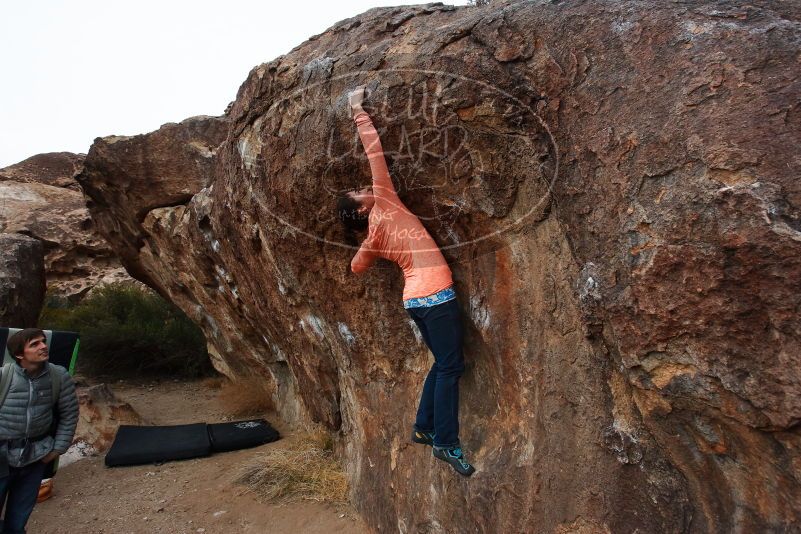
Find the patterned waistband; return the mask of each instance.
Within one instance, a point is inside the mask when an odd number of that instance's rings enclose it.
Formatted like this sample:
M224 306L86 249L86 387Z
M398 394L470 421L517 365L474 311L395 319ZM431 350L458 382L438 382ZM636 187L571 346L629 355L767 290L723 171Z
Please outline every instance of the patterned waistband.
M402 302L405 309L423 307L430 307L445 303L456 298L455 292L452 286L435 293L427 296L416 298L407 299Z

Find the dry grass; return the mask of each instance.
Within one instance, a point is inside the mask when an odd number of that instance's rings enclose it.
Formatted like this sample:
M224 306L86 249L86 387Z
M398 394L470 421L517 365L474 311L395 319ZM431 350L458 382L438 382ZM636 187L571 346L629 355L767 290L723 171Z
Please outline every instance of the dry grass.
M246 485L253 491L272 502L292 502L300 500L324 501L334 503L343 503L347 501L348 485L345 475L333 455L331 438L326 432L309 432L296 437L292 443L286 448L277 447L256 457L253 462L242 470L237 481Z
M228 382L227 378L223 376L214 376L205 378L200 382L201 386L207 389L216 390L220 390L224 384Z
M270 394L266 392L264 378L252 377L235 381L225 381L219 389L218 397L224 408L230 415L241 417L260 415L274 408Z

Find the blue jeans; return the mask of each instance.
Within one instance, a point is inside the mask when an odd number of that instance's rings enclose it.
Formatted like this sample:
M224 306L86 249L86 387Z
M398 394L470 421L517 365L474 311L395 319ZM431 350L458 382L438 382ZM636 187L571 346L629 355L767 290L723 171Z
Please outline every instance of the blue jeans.
M36 503L41 482L46 466L43 462L38 461L21 468L9 467L9 475L0 479L0 512L5 502L5 512L2 530L2 534L24 534L26 524Z
M424 341L433 354L435 361L425 380L415 423L415 428L420 431L434 432L434 446L450 448L459 446L459 422L458 418L459 398L458 382L464 370L463 347L463 326L458 302L454 299L445 303L430 307L409 308L407 311L419 329Z

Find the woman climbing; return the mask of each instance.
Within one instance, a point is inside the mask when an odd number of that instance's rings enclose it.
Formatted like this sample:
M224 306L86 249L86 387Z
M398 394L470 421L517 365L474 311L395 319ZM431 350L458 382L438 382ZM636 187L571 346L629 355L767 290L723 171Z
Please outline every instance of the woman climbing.
M362 107L365 89L362 85L348 95L354 120L371 167L373 185L357 191L350 191L338 199L337 214L352 240L358 232L369 230L351 264L353 273L362 273L372 265L378 256L399 264L404 275L403 305L417 326L435 361L425 381L411 438L414 442L432 446L435 457L448 463L461 475L470 476L476 469L465 460L459 441L458 405L459 401L458 382L464 368L462 349L463 330L450 269L438 246L415 215L409 211L398 197L389 174L378 134L369 116Z

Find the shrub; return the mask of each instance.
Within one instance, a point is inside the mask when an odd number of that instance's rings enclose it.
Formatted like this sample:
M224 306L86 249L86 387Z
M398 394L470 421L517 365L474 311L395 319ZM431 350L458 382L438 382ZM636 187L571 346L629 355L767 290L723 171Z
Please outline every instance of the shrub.
M212 370L203 334L179 309L150 290L127 284L113 284L96 289L78 305L53 298L48 299L40 317L39 326L46 329L77 331L81 336L77 369L84 374L109 377L129 377L137 375L195 377L209 375Z

